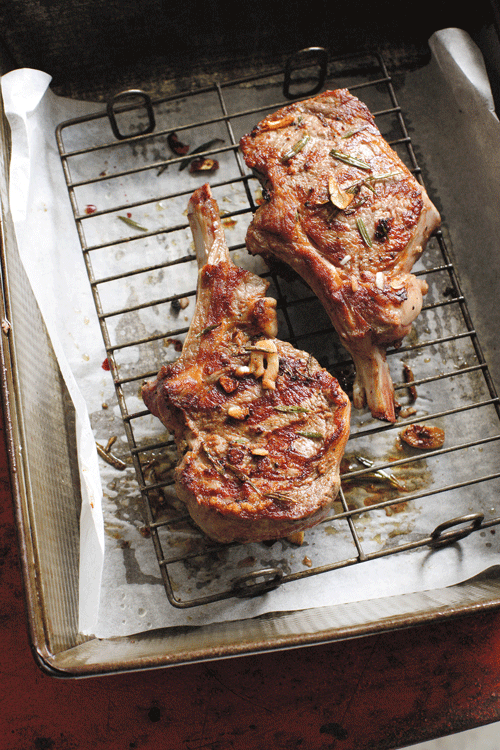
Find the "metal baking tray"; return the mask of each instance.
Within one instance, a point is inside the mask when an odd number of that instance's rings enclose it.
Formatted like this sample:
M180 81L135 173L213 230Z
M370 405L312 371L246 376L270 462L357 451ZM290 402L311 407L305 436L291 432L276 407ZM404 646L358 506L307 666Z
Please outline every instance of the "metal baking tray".
M497 459L500 408L495 385L497 364L490 333L496 313L477 304L486 294L483 262L475 280L468 262L465 284L461 277L462 254L467 252L456 211L457 198L447 184L447 169L435 168L433 121L419 99L428 89L427 75L435 86L441 85L437 71L390 71L378 51L331 58L320 48L292 57L289 65L158 99L138 90L114 97L100 114L60 124L56 136L130 450L137 476L137 493L145 502L147 531L151 534L168 600L176 607L189 609L217 599L260 594L274 586L353 565L368 567L377 558L466 542L468 535L481 534L491 546L500 520L495 505L500 476ZM144 414L128 409L128 398L144 378L152 376L162 363L156 343L181 339L186 327L175 322L178 301L193 296L194 289L170 290L166 297L140 302L131 309L106 308L106 288L125 280L96 273L93 255L105 269L105 252L119 244L139 249L126 274L163 273L194 259L187 253L144 269L136 233L118 242L99 242L98 222L108 215L133 209L137 212L154 202L175 206L192 191L184 174L176 192L114 204L104 212L86 210L95 182L109 178L104 172L76 182L72 179L72 159L81 164L89 150L102 152L108 166L116 158L117 175L133 182L134 174L176 169L182 160L165 154L165 141L172 130L201 144L223 130L225 142L208 145L209 155L233 166L209 176L213 189L232 206L223 216L227 226L248 222L260 196L257 183L245 169L237 150L238 138L269 110L319 89L347 86L369 104L384 135L426 187L443 214L444 226L432 240L416 271L431 287L422 313L403 348L388 352L403 413L395 427L369 421L361 414L354 420L339 503L328 521L341 523L355 553L343 557L334 551L328 565L289 566L285 571L270 564L236 577L230 590L207 589L205 569L203 598L179 592L174 568L214 551L211 544L170 559L163 542L185 518L158 503L170 480L149 472L152 454L168 447L168 443L141 442L133 430ZM79 493L71 408L45 329L16 251L7 200L8 131L4 126L2 185L3 229L3 342L5 410L33 649L42 668L60 676L84 676L167 665L337 640L498 606L500 601L499 566L493 566L473 579L447 588L325 607L270 614L253 619L193 628L167 628L111 639L84 638L77 632L79 537ZM338 347L328 348L333 334L315 299L304 287L269 274L280 311L280 336L313 353L341 379L349 382L350 359ZM135 336L115 342L108 328L108 319L126 318L140 306L152 304L175 311L166 316L166 328L144 341ZM415 421L437 424L454 437L444 448L425 452L387 452L388 441L396 445L398 430ZM457 512L424 531L409 533L393 519L414 504L434 504L443 493L456 497ZM374 511L384 511L389 519L384 539L363 543L363 520ZM74 145L99 119L109 124L115 139L91 148ZM172 237L187 228L182 215L177 221L141 235ZM140 356L140 369L129 367L127 348L150 345L151 357ZM475 212L479 238L493 231ZM414 403L414 391L425 394L425 409ZM366 451L379 440L384 446L382 453ZM230 200L236 193L245 195L245 206ZM478 242L479 251L488 257L488 242ZM457 135L450 131L449 152ZM240 240L230 250L245 250Z

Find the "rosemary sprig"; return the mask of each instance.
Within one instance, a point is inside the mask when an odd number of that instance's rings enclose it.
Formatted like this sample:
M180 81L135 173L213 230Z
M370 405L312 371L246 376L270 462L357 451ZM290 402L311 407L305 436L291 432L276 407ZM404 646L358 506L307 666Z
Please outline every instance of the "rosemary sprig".
M274 409L279 412L286 413L308 413L310 408L293 405L289 406L274 406Z
M372 168L370 166L361 160L336 149L331 149L330 154L334 158L351 166L354 166L365 170L369 170Z
M361 217L356 217L356 224L359 232L363 240L368 247L372 248L372 243L363 220Z
M374 471L373 472L373 476L383 479L387 481L392 485L400 489L404 489L404 485L397 479L393 473L388 470L384 469L379 469ZM373 466L373 461L365 457L356 454L356 460L364 466L369 467Z
M248 484L259 496L284 502L294 502L289 496L278 493L261 491L254 483L247 474L232 464L225 462L222 468L221 464L208 454L205 446L203 446L206 454L213 463L218 473L224 475L225 473L224 469L232 473L238 480L244 484Z
M129 226L139 231L147 232L147 229L130 218L126 216L119 215L118 218L123 222Z
M297 435L311 439L322 439L323 435L322 434L318 432L304 431L297 431Z
M290 502L292 499L285 495L281 495L277 493L269 492L262 492L252 481L247 475L236 467L230 464L226 464L227 468L243 483L247 484L259 495L266 498Z
M204 443L202 443L202 447L205 454L215 469L217 473L221 476L225 475L224 467L220 460L209 451Z
M386 173L379 175L369 175L360 179L346 187L345 192L350 193L355 193L360 190L361 187L366 187L374 193L375 191L373 184L387 180L399 176L403 176L403 172L394 172Z
M347 139L353 136L358 133L363 131L367 129L367 126L365 125L347 132L341 136L341 139Z
M270 499L279 501L284 502L297 502L294 500L289 496L284 494L271 492L269 493L264 493L264 496Z
M369 190L374 194L375 194L375 187L371 184L370 183L371 181L369 177L360 182L360 187L363 186L367 188Z
M287 162L297 154L303 149L310 139L310 135L306 133L286 152L282 155L281 160L283 162Z
M400 176L404 176L402 171L396 171L394 172L390 172L379 175L370 175L364 179L368 180L366 181L375 182L384 181L391 178Z
M226 462L225 467L235 475L240 481L244 483L248 483L254 489L261 494L259 490L255 487L248 476L241 470L237 467L230 463Z
M269 354L269 350L263 347L261 347L257 345L248 345L244 346L244 351L247 352L259 352Z
M355 212L363 205L367 202L368 198L367 196L360 195L358 194L357 200L352 202L344 211L346 216L350 215Z
M209 325L196 334L196 338L200 338L201 337L205 334L213 330L219 326L220 324L218 323L217 323Z

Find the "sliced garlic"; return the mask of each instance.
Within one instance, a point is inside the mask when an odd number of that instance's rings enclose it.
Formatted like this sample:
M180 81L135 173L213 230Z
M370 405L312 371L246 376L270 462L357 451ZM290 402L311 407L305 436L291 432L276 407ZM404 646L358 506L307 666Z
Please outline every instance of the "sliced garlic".
M380 290L384 289L385 278L383 273L381 272L377 272L376 274L375 281L376 287Z
M276 312L277 303L276 299L267 296L261 303L258 308L257 322L261 331L269 337L273 338L277 336L278 328L278 324ZM254 315L257 311L257 305L254 309Z
M279 358L277 353L272 353L267 358L267 364L264 375L262 380L262 384L264 389L275 389L276 381L279 371Z
M270 353L277 353L277 348L275 342L270 339L262 339L257 342L253 347L254 350Z
M294 122L294 114L290 113L284 117L277 119L269 119L264 121L261 126L262 130L274 130L286 127Z
M328 182L328 187L330 199L334 206L342 210L348 207L354 198L354 193L347 193L340 188L334 176L330 176Z
M266 449L262 447L261 448L257 447L251 450L252 455L259 456L265 456L269 455L269 451Z
M257 379L263 376L265 371L264 360L264 354L259 352L252 352L250 357L249 368L250 373L254 374Z
M237 405L230 405L227 411L228 416L235 419L242 420L247 416L248 412L248 408Z
M255 344L252 348L249 365L249 370L257 378L262 377L262 384L264 389L274 389L279 370L279 358L276 345L271 339L262 339Z
M236 376L241 377L250 373L251 372L249 367L245 365L240 365L234 371Z
M347 264L351 259L352 256L350 255L345 255L340 262L340 265L343 266Z

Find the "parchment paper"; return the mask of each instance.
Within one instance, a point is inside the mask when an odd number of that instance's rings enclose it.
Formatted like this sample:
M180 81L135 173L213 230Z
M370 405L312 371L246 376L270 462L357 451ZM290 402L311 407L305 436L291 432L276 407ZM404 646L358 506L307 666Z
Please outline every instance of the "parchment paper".
M7 116L12 130L13 150L10 179L10 200L20 253L42 312L77 414L77 431L83 496L81 522L80 631L100 637L110 637L175 625L200 625L212 622L248 618L268 612L307 608L431 589L464 580L498 561L498 552L480 538L437 551L421 550L369 562L368 579L366 565L350 567L295 582L251 600L231 600L183 611L172 607L166 598L152 544L141 535L139 515L134 507L134 477L131 469L119 478L126 500L108 489L117 481L112 469L98 460L94 441L105 442L107 421L119 419L111 377L99 366L106 357L54 136L56 124L72 117L102 109L102 106L55 97L49 87L51 77L40 71L21 69L2 77L2 91ZM491 98L480 56L472 42L459 30L445 30L432 37L431 47L458 97L472 95L479 103L479 116L493 118ZM416 534L431 530L440 517L426 510L426 523L420 528L420 508L418 504L397 521L379 511L369 521L367 548L378 537L410 531ZM309 534L307 547L288 554L286 565L300 567L306 556L313 556L315 565L321 561L321 547L326 534L336 533L346 557L357 554L340 523L328 529L318 528ZM248 557L260 558L259 547L243 547L233 560L243 568ZM145 422L145 429L159 430L153 417ZM124 286L117 294L129 299L130 291ZM111 406L104 415L103 402Z

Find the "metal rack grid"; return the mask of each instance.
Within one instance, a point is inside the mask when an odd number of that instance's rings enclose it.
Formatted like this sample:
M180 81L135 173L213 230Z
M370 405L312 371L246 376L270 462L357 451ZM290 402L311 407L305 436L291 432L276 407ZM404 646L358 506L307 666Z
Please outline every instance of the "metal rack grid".
M375 422L365 414L354 415L338 501L329 517L321 524L326 530L342 526L351 543L339 546L348 553L316 564L304 557L300 566L275 564L272 553L266 565L250 555L250 571L241 575L241 557L234 569L230 584L201 596L179 594L174 572L177 565L205 568L205 580L212 575L212 564L223 548L192 530L172 547L167 540L190 524L185 513L169 496L172 479L149 469L174 447L168 436L144 439L137 425L148 411L129 409L130 394L146 379L155 377L162 362L165 342L178 344L188 329L188 321L180 321L179 309L195 297L195 284L177 290L175 270L194 265L187 223L181 209L200 180L209 180L213 191L224 199L237 193L243 204L231 199L223 217L227 235L236 222L247 226L259 200L259 187L238 153L239 136L265 115L295 98L303 98L323 88L346 87L368 103L382 132L419 180L422 176L386 64L378 53L364 53L328 60L324 50L313 48L292 57L284 72L276 70L154 101L142 91L123 92L110 101L106 111L61 123L55 134L139 490L144 499L147 533L151 535L168 599L176 607L189 608L233 596L254 596L290 581L424 547L433 548L454 544L474 532L486 532L500 523L491 502L500 474L497 470L500 405L470 317L442 231L436 234L414 272L428 280L430 290L415 330L400 349L387 351L402 407L396 426ZM325 339L335 344L325 364L345 386L351 364L310 290L263 267L259 271L270 278L280 317L280 337L312 352L321 362ZM366 519L376 514L385 515L389 527L419 504L434 509L440 496L466 498L457 504L457 513L438 518L439 522L416 531L410 524L395 527L375 543L373 535L365 542ZM114 296L102 291L148 274L167 276L166 295L129 300L125 306L113 307ZM453 439L437 450L417 451L407 449L398 436L402 427L417 422L441 424ZM201 155L220 160L220 169L210 175L188 176L185 156L177 156L166 148L170 133L201 146ZM147 309L168 311L162 329L117 338L113 322ZM151 209L160 206L168 219L151 228L135 221L135 216ZM126 252L128 268L117 273L106 272L106 252ZM168 250L158 262L144 262L152 241ZM109 236L108 227L118 217L127 228L127 235ZM243 258L245 242L228 239L231 252ZM131 367L126 352L139 352L139 366ZM93 190L100 190L104 206L92 204ZM168 174L174 188L163 189L163 174ZM437 473L447 481L432 476L438 461L441 467ZM461 470L472 462L474 472Z

